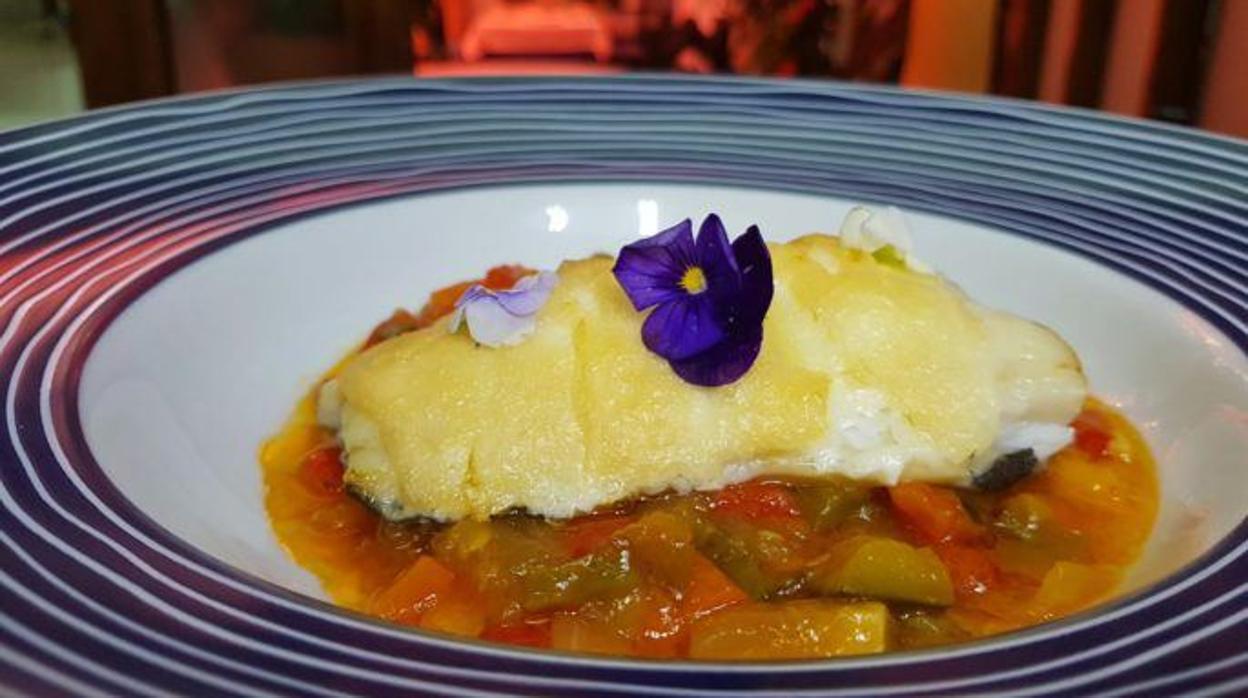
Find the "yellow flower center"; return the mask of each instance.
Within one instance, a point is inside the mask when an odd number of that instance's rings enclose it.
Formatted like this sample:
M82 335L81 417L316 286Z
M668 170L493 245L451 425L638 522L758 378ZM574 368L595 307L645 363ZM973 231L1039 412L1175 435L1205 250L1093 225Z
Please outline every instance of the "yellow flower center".
M692 295L696 295L705 291L707 285L705 276L701 268L696 266L692 266L685 271L680 281L682 288Z

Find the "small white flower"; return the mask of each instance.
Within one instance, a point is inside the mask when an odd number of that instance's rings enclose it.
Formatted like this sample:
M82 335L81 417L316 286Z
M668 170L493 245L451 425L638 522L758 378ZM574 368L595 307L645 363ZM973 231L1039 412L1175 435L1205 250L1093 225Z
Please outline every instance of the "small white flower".
M844 246L872 253L887 246L891 246L903 257L912 250L913 245L908 224L903 214L898 208L890 206L881 211L857 205L846 216L841 225L839 234Z
M479 344L491 347L509 346L520 343L534 331L537 313L545 304L558 281L557 275L552 272L542 272L520 279L511 290L492 291L478 284L471 287L456 301L456 308L448 329L452 333L458 332L462 324L466 322L471 338Z
M323 384L318 394L317 405L317 421L319 425L336 431L341 428L342 398L340 387L336 379L331 379Z

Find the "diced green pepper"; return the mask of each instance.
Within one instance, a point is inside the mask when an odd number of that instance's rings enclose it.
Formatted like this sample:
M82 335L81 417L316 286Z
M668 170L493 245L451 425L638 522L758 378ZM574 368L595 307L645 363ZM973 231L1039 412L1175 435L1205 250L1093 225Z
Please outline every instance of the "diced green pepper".
M594 599L605 599L625 593L635 587L639 580L632 567L628 550L619 546L608 546L602 550L583 557L553 565L542 565L516 569L521 595L520 603L525 611L534 612L560 608L574 607Z
M617 537L626 543L637 564L644 568L645 572L673 586L682 587L689 581L691 558L697 554L693 544L694 530L689 520L660 509L646 513L637 521L618 531Z
M872 252L872 257L879 263L888 266L900 269L907 269L905 255L892 245L886 245Z
M1062 524L1056 517L1050 505L1043 497L1029 493L1021 493L1006 498L994 521L994 527L1007 535L998 542L998 549L1004 557L1026 563L1026 551L1022 548L1029 548L1032 556L1047 560L1057 559L1082 560L1088 551L1084 532ZM1011 546L1012 541L1018 544Z
M860 511L870 498L871 488L847 480L836 479L800 487L795 491L802 513L813 529L820 531L831 530L848 518Z
M753 599L767 599L802 575L801 562L793 543L780 533L737 522L723 522L704 531L697 542L699 550L714 562Z
M969 639L969 633L947 617L944 610L916 607L894 613L894 637L896 648L911 649L943 645L951 642Z

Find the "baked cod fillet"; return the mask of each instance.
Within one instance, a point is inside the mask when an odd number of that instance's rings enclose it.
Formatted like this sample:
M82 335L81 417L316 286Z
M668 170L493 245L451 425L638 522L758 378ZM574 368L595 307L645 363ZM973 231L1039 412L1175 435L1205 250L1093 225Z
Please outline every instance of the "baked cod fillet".
M945 280L841 246L835 237L814 235L771 246L775 291L758 360L742 379L725 387L701 388L684 382L639 340L644 314L633 309L611 272L613 260L605 256L563 263L557 284L528 338L517 346L479 348L467 334L448 332L448 321L383 342L354 357L321 392L322 421L338 429L347 464L346 482L388 518L482 519L515 508L550 517L568 517L623 498L669 490L711 489L762 475L843 476L886 484L912 480L968 485L1002 456L1028 449L1042 461L1071 440L1069 425L1086 397L1086 383L1074 352L1051 330L1011 315L977 306Z

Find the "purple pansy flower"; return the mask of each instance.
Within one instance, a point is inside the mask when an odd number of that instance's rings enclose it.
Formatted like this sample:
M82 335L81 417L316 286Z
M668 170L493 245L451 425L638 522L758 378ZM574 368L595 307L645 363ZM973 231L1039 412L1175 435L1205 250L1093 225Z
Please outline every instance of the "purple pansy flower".
M655 307L641 328L643 341L650 350L668 360L674 371L685 381L700 386L722 386L736 381L748 371L759 354L762 340L762 323L774 295L770 255L757 226L753 226L730 244L720 217L711 214L703 221L695 242L690 219L650 237L624 247L612 271L637 311Z

